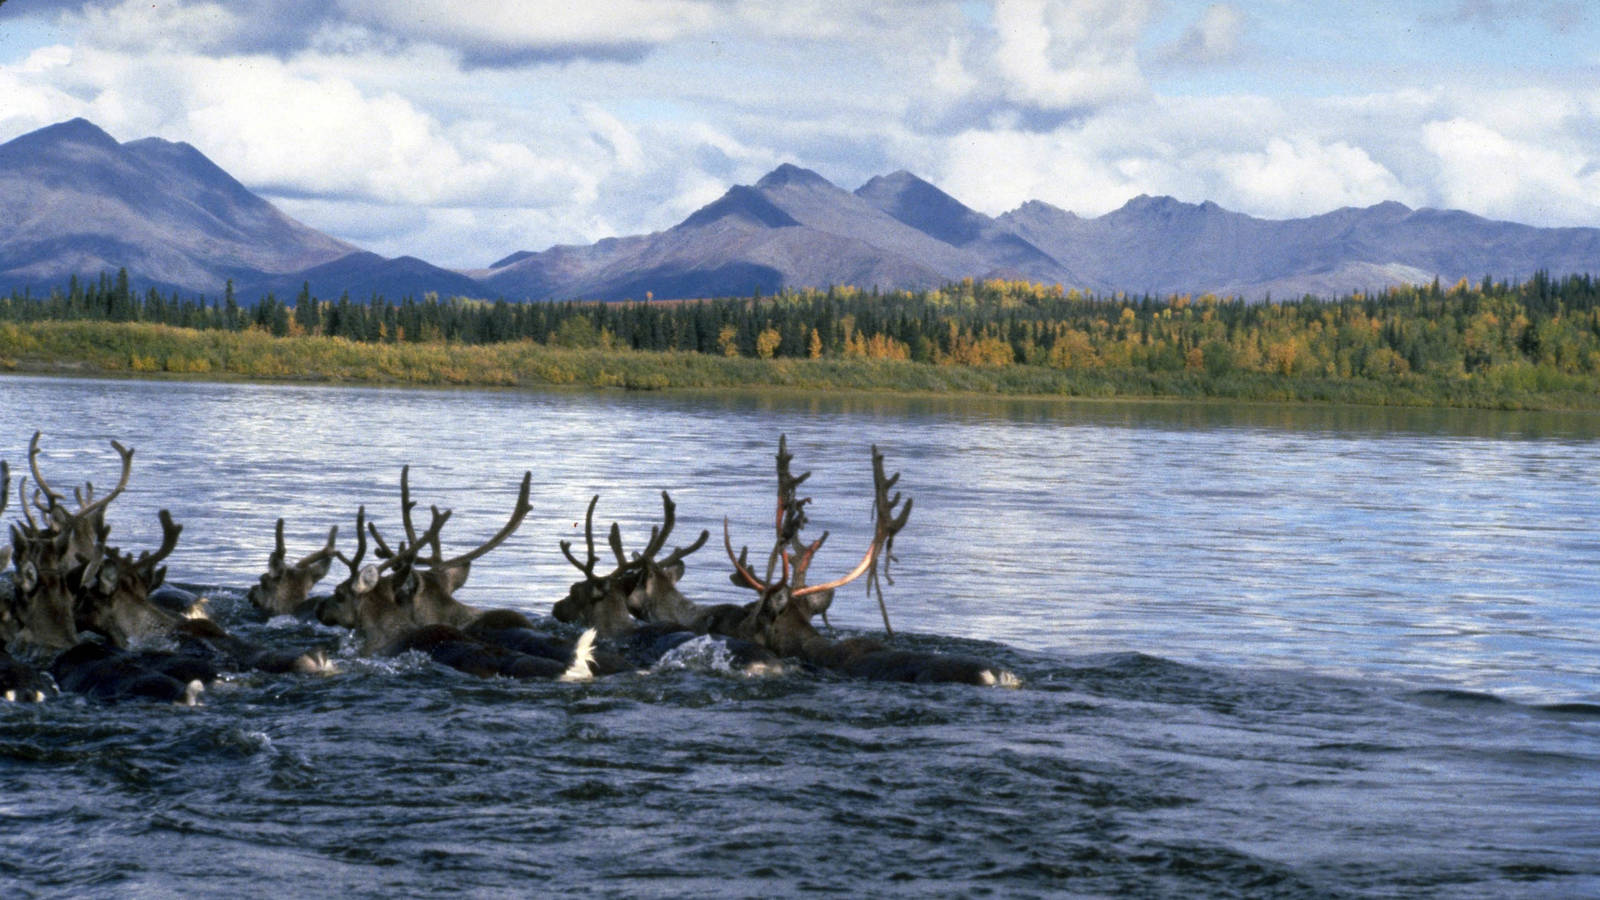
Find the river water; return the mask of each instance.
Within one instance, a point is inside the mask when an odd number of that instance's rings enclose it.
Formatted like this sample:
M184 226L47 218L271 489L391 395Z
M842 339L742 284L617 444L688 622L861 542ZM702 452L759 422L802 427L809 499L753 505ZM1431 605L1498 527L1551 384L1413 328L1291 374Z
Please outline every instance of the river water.
M41 429L45 474L58 484L115 482L113 437L136 449L133 480L110 514L113 545L155 548L163 507L185 528L168 579L206 588L218 619L249 636L322 640L346 654L335 677L242 675L213 687L200 708L100 704L71 697L0 707L0 894L20 895L432 895L765 896L820 891L853 895L1551 897L1600 895L1600 416L1555 414L838 397L433 391L0 378L0 456L25 472L29 436ZM667 489L678 505L677 543L713 531L681 585L698 602L742 601L720 547L721 517L757 552L771 531L776 439L783 432L807 481L813 527L831 532L812 579L848 570L870 538L870 445L878 444L915 505L886 594L898 644L988 656L1023 677L1021 690L864 683L811 674L745 679L690 646L654 671L570 685L476 680L415 659L359 660L336 629L248 619L241 593L264 569L276 517L284 516L291 557L315 550L334 523L348 536L359 504L394 534L400 466L410 464L414 498L456 511L443 533L446 554L471 549L504 523L523 471L533 471L532 512L513 539L476 563L461 600L545 615L576 575L557 542L581 537L584 505L598 492L600 528L618 520L629 546L643 545ZM882 633L878 609L854 586L840 591L830 618L843 633Z

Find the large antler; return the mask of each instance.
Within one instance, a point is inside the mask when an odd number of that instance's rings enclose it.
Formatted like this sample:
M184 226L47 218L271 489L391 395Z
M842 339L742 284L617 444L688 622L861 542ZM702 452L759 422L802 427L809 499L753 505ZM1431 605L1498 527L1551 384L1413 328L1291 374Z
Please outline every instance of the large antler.
M94 490L92 482L86 482L84 489L73 488L80 507L73 518L85 518L102 511L125 490L130 478L133 450L125 447L116 440L111 440L111 445L121 457L121 473L116 487L98 500L94 500ZM50 486L45 480L38 466L39 442L42 432L36 431L29 444L29 464L36 483L52 506L65 505L65 495Z
M636 556L631 565L641 566L654 565L661 569L682 561L687 556L699 550L709 540L709 530L703 530L696 540L686 547L677 547L664 560L658 561L654 558L664 546L675 525L675 504L667 491L662 490L663 520L661 526L652 526L651 537L644 551Z
M531 488L531 471L527 471L521 483L519 495L512 513L506 524L493 536L474 550L448 560L441 560L438 542L438 521L428 533L412 541L414 546L419 542L431 542L433 546L433 556L424 562L435 568L451 568L466 564L484 555L505 541L516 531L531 508L529 497ZM436 507L433 511L436 519L439 515ZM448 517L450 513L446 511L443 516Z
M30 440L29 451L29 465L38 490L43 492L50 501L52 506L59 502L65 502L65 496L51 488L43 477L39 469L37 460L39 453L39 442L42 432L36 431Z
M585 574L587 582L596 582L602 580L594 574L594 568L598 561L598 557L595 552L595 545L592 528L593 522L593 514L599 498L598 493L592 497L587 509L585 519L585 536L587 547L587 563L580 563L571 551L571 541L564 540L560 541L560 546L563 553L572 564Z
M889 493L899 479L899 473L887 477L884 467L884 456L874 444L872 451L875 490L873 514L875 525L873 540L860 563L849 573L839 579L826 583L799 588L793 592L793 596L803 596L840 587L870 572L872 576L868 583L869 594L875 590L887 633L892 636L879 577L880 561L883 579L892 584L888 569L893 557L892 553L893 539L908 522L913 500L906 498L902 508L897 512L896 507L901 505L901 494L897 492L891 497ZM805 557L809 565L809 553Z
M873 445L874 500L873 507L874 535L865 554L857 566L841 578L814 585L804 583L811 561L828 537L827 531L811 544L804 543L798 534L806 521L804 507L811 499L797 497L797 488L811 473L794 476L788 467L792 457L787 451L785 438L781 437L777 460L779 491L776 525L777 535L765 579L758 578L749 568L747 546L735 556L726 517L724 521L724 545L735 570L734 581L765 594L781 587L789 589L792 599L833 590L871 573L868 584L869 594L875 590L887 633L892 634L879 577L892 584L888 571L894 538L908 521L913 501L891 492L900 475L886 475L883 454ZM781 576L774 580L774 570L781 561Z

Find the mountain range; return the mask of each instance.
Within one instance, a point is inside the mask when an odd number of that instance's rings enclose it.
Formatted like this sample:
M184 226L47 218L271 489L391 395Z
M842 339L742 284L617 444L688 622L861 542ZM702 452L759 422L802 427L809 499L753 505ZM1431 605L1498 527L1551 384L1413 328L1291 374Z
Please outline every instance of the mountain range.
M1393 284L1492 277L1517 280L1542 270L1558 274L1600 272L1600 228L1536 228L1448 210L1414 209L1392 202L1289 220L1260 219L1218 207L1142 195L1104 216L1085 218L1036 200L994 218L977 212L909 171L875 177L852 193L803 168L785 163L752 185L740 185L663 232L511 253L480 270L452 271L412 257L385 259L289 218L188 145L151 138L120 143L87 120L76 119L26 134L0 146L0 255L0 291L48 292L70 278L127 268L136 285L216 296L231 278L240 297L293 296L305 282L319 297L438 294L518 300L684 298L772 293L787 287L931 288L962 278L1015 278L1106 292L1166 294L1209 292L1257 299L1380 289Z

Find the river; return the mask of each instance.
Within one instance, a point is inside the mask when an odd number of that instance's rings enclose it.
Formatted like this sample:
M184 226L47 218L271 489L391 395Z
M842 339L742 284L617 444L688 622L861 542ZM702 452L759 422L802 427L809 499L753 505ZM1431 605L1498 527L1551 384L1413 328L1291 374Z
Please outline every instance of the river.
M242 676L216 686L198 709L99 704L70 697L0 708L0 886L6 894L563 894L749 896L825 891L864 895L1570 896L1600 893L1600 420L1591 414L750 395L445 391L0 377L0 456L22 473L35 429L53 482L115 482L114 438L136 449L131 485L112 508L113 545L155 548L161 508L185 527L168 578L206 589L219 619L249 634L315 634L345 653L339 676ZM783 433L807 482L813 528L831 532L812 579L848 570L870 539L871 445L879 446L915 504L886 595L898 643L990 657L1023 677L1021 690L863 683L809 674L750 680L690 652L649 673L567 685L475 680L415 659L359 660L332 628L248 621L240 594L262 572L282 515L292 557L315 550L334 523L348 539L358 504L392 534L403 464L417 501L455 510L442 536L447 553L473 548L505 522L524 471L533 472L532 511L513 539L475 563L461 600L544 615L577 576L557 543L581 537L584 506L598 493L597 520L642 545L669 490L679 509L675 544L710 529L714 539L690 558L682 589L699 602L743 601L720 545L722 518L755 551L771 536L774 450ZM881 633L878 607L854 587L840 591L829 617L843 633Z

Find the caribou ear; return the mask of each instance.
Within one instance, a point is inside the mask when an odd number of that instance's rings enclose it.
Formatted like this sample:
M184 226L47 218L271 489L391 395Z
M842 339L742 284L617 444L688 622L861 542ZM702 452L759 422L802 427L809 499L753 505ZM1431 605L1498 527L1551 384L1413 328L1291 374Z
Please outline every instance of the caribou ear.
M283 554L274 552L269 558L268 567L268 573L273 576L281 576L284 570L284 558Z
M368 565L361 569L355 584L356 592L360 594L368 593L375 588L380 578L380 574L376 565Z
M12 548L8 546L0 546L0 570L2 570L9 564L12 553Z
M163 566L155 570L153 577L147 589L152 591L163 584L165 580L167 572L167 568Z
M329 571L333 560L332 557L326 557L310 565L306 570L314 582L318 581L325 577Z

